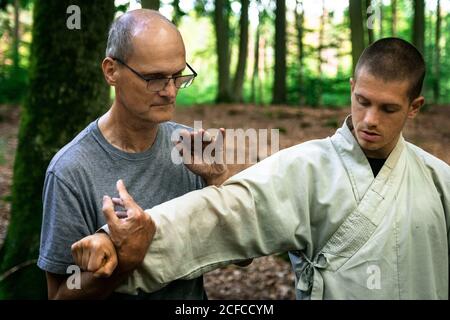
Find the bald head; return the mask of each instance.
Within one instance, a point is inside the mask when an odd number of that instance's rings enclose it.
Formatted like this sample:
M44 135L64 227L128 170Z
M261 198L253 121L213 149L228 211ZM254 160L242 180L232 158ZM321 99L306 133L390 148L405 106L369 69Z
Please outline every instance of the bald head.
M162 45L164 41L179 41L184 47L181 35L174 24L157 11L146 9L139 9L137 10L129 11L118 18L113 22L110 28L109 33L106 51L106 56L116 58L121 60L127 62L136 50L136 42L140 42L145 41L147 44L155 46Z

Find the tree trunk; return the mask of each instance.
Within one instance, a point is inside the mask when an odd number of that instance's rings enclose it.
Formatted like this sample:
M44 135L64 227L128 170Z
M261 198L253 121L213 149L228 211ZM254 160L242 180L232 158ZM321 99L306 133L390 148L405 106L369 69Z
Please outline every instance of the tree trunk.
M158 11L160 7L160 1L158 0L141 0L141 4L142 8L157 10Z
M68 16L65 11L74 1L65 0L57 1L35 0L34 9L30 69L30 85L29 94L22 111L18 145L14 167L11 218L6 239L0 254L0 276L13 267L38 258L42 210L42 190L46 168L54 154L90 122L97 118L109 105L109 89L104 80L100 65L104 55L107 31L115 12L114 1L97 1L83 0L75 1L81 9L81 30L70 30L65 27ZM12 274L0 283L0 299L47 299L45 274L33 263Z
M425 23L425 4L424 0L414 0L414 14L413 37L413 43L422 54L424 53L424 45Z
M242 93L243 95L243 85L245 77L246 66L248 50L248 36L249 18L248 16L249 0L241 0L241 14L239 24L240 28L239 51L238 61L233 86L233 92L234 96L233 100L236 102L242 102L243 100Z
M436 15L436 19L435 42L435 52L433 68L434 77L433 86L433 99L435 104L439 103L440 91L440 53L441 47L440 49L441 31L442 24L441 9L440 0L437 0Z
M391 33L393 37L396 37L397 33L397 0L391 0L392 18L391 29Z
M275 34L275 61L273 91L272 104L282 104L286 103L286 0L277 0L276 3Z
M364 33L363 21L362 10L362 4L361 0L349 0L349 6L350 22L351 34L352 52L353 68L353 72L354 72L357 62L364 49L364 42L365 44Z
M322 0L322 15L320 19L318 46L317 51L318 67L317 71L318 75L317 90L317 102L316 102L319 107L322 105L322 95L323 87L322 89L323 76L322 67L324 60L322 56L323 54L323 50L325 46L324 40L325 30L327 20L328 12L326 6L325 0Z
M383 18L384 12L383 3L381 0L379 3L379 10L380 14L379 19L379 39L383 38L384 34L383 25Z
M252 75L251 88L251 100L255 105L257 102L256 96L257 83L259 80L259 56L260 52L259 51L260 33L261 19L260 19L256 28L255 42L254 53L254 62Z
M303 69L304 55L304 44L303 40L304 36L304 13L303 0L296 0L296 6L295 17L297 33L298 57L299 68L298 73L298 79L299 101L299 105L303 105L305 100L304 99Z
M20 42L19 23L20 5L19 0L14 0L14 25L13 46L13 65L15 69L19 69L20 59L19 46Z
M374 42L374 25L369 25L367 22L369 21L369 17L373 14L374 14L374 10L373 9L371 14L368 11L368 10L371 5L371 0L367 0L365 1L366 5L365 9L366 15L366 21L365 25L367 30L368 40L368 44L366 45L369 45Z
M216 103L231 102L230 83L230 66L229 31L229 0L215 0L214 22L216 37L216 46L218 61L218 93L216 99Z

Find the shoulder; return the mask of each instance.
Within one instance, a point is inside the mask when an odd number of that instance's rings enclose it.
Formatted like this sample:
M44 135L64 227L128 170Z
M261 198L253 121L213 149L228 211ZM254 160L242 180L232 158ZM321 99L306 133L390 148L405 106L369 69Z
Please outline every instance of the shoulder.
M417 146L411 143L406 142L406 147L410 154L411 154L429 170L433 173L437 174L442 177L445 177L446 180L450 181L450 166L446 163L433 155L429 153Z
M328 138L324 139L307 141L279 151L241 172L242 174L239 173L235 176L256 176L262 173L274 176L296 176L302 173L315 172L319 173L328 171L323 167L330 165L331 161L328 161L332 155L331 153L332 145Z
M276 155L281 159L285 159L285 161L289 161L298 163L300 159L303 164L308 163L312 164L317 163L319 159L328 158L332 155L331 151L333 148L329 138L324 139L319 139L307 141L279 151Z
M92 123L83 130L71 141L58 151L52 159L47 169L47 174L53 173L60 178L66 176L77 169L81 169L84 164L90 163L90 159L94 153L92 152L95 142L92 132L92 126L96 123Z

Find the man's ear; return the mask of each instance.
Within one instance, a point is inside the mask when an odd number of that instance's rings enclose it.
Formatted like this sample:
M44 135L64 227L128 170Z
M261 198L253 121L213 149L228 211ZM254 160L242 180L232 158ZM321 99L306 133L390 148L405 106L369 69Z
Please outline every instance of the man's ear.
M420 108L424 105L425 99L423 96L419 96L419 97L413 100L410 105L408 113L408 118L412 119L415 118L418 113Z
M105 79L110 86L115 86L117 78L117 70L116 65L113 59L109 57L107 57L103 60L102 64L102 68Z
M351 92L353 93L353 92L355 85L356 82L354 78L352 76L350 79Z

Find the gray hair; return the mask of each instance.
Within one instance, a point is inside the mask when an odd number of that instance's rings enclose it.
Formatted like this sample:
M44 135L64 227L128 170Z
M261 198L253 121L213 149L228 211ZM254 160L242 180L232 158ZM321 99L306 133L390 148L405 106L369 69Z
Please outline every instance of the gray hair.
M106 52L106 56L122 60L123 62L127 62L133 53L133 47L132 38L134 30L143 19L148 21L154 19L159 19L167 23L171 26L176 29L176 26L169 20L157 11L146 9L139 9L137 10L129 11L116 19L112 24L109 30Z
M108 38L106 52L106 56L116 58L121 60L125 62L129 59L133 52L132 36L132 32L137 24L137 19L131 15L124 15L116 19L112 24L110 28Z

